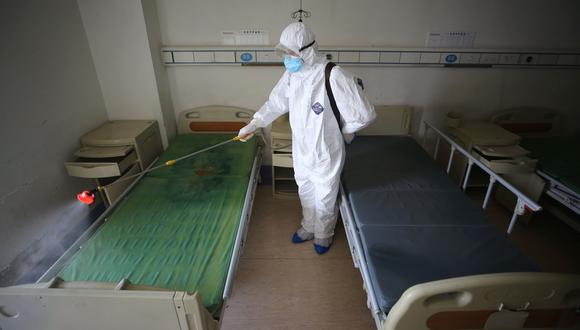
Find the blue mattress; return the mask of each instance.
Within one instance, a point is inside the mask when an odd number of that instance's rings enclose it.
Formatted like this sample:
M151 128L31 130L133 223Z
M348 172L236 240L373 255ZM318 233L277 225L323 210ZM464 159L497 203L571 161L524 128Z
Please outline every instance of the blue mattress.
M349 199L358 231L363 241L363 246L375 292L381 309L387 313L404 291L415 284L455 277L489 273L527 271L537 271L536 266L516 249L495 226L488 221L480 208L474 204L416 142L411 137L370 136L358 138L347 147L347 154L342 181Z

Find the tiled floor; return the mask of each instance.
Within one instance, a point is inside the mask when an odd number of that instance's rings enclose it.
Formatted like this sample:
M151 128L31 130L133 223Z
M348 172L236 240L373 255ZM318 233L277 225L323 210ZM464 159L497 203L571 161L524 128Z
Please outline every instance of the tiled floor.
M231 297L227 302L222 319L222 329L371 329L375 327L366 304L366 296L362 288L362 282L359 272L353 266L341 224L337 226L336 241L329 253L323 256L316 255L310 243L295 245L290 242L290 237L298 226L301 212L298 201L271 199L271 186L261 186L258 190L244 254L240 262ZM545 212L534 218L529 226L517 225L510 238L523 252L531 257L544 271L580 273L580 234ZM487 211L490 218L502 231L506 230L511 213L493 202ZM481 194L474 192L472 199L477 200Z
M366 306L366 296L362 287L362 281L358 270L354 268L342 226L337 226L336 239L330 251L322 256L316 255L310 242L297 245L290 243L291 236L298 227L301 216L299 200L287 200L271 199L271 186L261 186L258 190L245 249L239 265L231 297L226 304L220 329L370 329L374 327L370 312Z
M517 224L509 238L524 254L530 257L540 267L542 271L551 272L580 273L580 233L573 229L564 222L557 218L547 211L542 211L532 217L527 225L523 224ZM489 207L486 211L489 219L499 227L502 232L506 230L511 216L511 212L495 203L490 203ZM540 200L541 205L546 205L546 203L556 204L558 203L547 200ZM580 221L580 217L574 215L577 221Z

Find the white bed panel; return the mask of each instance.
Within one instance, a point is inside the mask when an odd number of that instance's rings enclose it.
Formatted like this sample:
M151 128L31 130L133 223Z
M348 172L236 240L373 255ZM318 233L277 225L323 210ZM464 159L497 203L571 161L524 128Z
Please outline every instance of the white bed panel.
M375 105L376 119L369 126L357 133L357 135L408 135L410 130L410 123L412 112L412 108L408 106L395 106Z
M178 118L178 134L183 134L196 133L191 128L191 123L244 123L246 124L250 122L254 114L254 110L247 109L239 107L213 105L211 106L206 106L189 109L181 112ZM232 132L232 129L220 131L211 131L218 133Z
M456 325L466 319L480 318L480 323L487 323L486 327L476 329L516 329L522 326L507 325L522 320L527 326L542 324L537 319L548 314L561 312L562 318L553 320L562 324L575 324L574 329L578 329L580 322L578 315L575 311L580 307L580 276L572 274L536 273L503 273L462 277L420 284L409 288L391 310L382 328L386 330L399 330L412 329L416 330L445 329L445 317L449 325L455 325L446 329L458 329ZM569 326L561 327L557 325L548 327L533 327L540 329L569 329ZM500 326L491 326L492 321L499 322Z

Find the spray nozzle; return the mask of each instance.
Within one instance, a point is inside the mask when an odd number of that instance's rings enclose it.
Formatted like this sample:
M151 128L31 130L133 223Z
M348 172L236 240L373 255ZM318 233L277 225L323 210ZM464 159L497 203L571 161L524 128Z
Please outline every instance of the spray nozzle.
M77 200L87 205L93 204L95 195L94 195L93 191L90 191L86 190L78 194L77 195Z
M87 205L91 205L94 201L95 197L95 192L104 190L104 186L98 186L98 187L92 190L87 190L80 192L82 193L77 194L77 200Z

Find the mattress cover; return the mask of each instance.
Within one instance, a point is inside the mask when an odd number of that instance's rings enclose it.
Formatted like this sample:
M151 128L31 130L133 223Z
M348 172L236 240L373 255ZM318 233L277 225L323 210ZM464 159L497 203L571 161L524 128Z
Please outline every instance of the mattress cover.
M348 147L342 181L352 209L355 222L361 239L376 297L382 310L387 314L406 289L419 283L456 277L489 273L527 271L537 271L536 267L527 257L523 256L497 228L487 220L481 209L472 202L446 174L411 137L378 136L358 136Z
M165 167L146 174L108 216L106 221L68 262L58 275L66 281L94 281L117 282L126 278L132 283L190 292L199 291L203 304L212 312L218 310L222 301L222 295L255 155L257 149L256 138L246 143L231 143L181 161L170 167ZM159 159L158 164L227 140L231 135L215 134L178 135Z

